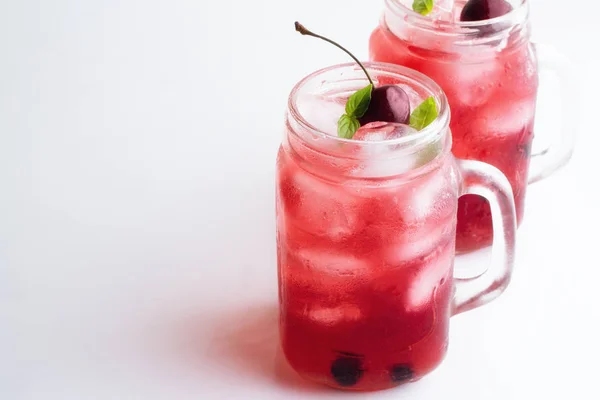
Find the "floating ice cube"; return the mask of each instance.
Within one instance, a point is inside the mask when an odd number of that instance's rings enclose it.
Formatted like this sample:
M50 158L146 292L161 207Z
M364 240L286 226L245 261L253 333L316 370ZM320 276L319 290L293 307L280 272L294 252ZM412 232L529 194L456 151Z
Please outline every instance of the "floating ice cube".
M501 79L501 75L503 71L503 65L495 60L487 60L486 62L476 63L458 63L448 64L447 77L450 86L448 90L452 94L464 105L474 107L479 106L485 103L491 98L495 91L495 87Z
M455 8L455 0L435 0L433 3L433 8L431 12L426 17L438 20L453 21L453 13ZM413 6L414 0L400 0L401 3L407 8L412 10Z
M410 221L416 223L432 216L439 208L447 205L447 202L452 194L449 188L448 177L446 173L433 173L427 178L423 178L416 181L414 185L410 189L412 193L407 198L407 206L406 218Z
M345 113L345 105L338 101L310 94L301 95L301 96L296 103L299 111L306 121L320 131L335 136L337 135L337 123L341 115Z
M379 161L375 160L370 162L368 161L358 166L352 171L353 175L358 177L375 178L387 177L397 175L411 170L415 168L419 165L419 158L413 155L407 155L401 158L383 160Z
M398 123L378 122L373 122L363 126L357 131L353 137L354 140L365 141L376 141L391 140L417 133L418 131L408 125Z
M477 124L478 131L482 134L493 134L497 136L507 136L515 134L521 134L524 129L532 124L535 116L535 110L536 104L534 99L526 98L514 102L496 101L492 101L479 112Z
M307 311L308 317L319 323L327 325L334 325L343 322L350 322L359 320L362 316L362 311L355 305L349 304L345 304L337 307L311 307Z
M416 167L419 161L417 156L404 155L401 157L396 153L398 145L381 143L373 144L366 143L360 150L362 158L366 160L359 164L354 171L354 175L365 177L382 177L394 175L411 170ZM377 122L373 122L361 127L355 134L353 139L365 142L383 142L387 140L392 140L417 133L417 130L407 125L395 123Z
M446 244L446 248L442 249L436 254L431 257L429 263L419 268L415 277L411 283L407 293L408 297L406 307L408 311L415 311L424 306L432 299L435 290L440 284L442 280L450 274L454 257L454 247Z
M433 9L429 15L428 13L428 17L437 20L447 21L449 22L454 21L454 11L455 9L454 0L435 0Z
M451 225L440 223L438 224L432 223L427 225L421 226L418 230L409 232L399 232L398 242L394 243L387 248L384 253L384 258L389 265L401 265L399 264L410 262L433 253L441 240L449 235L452 228Z
M297 256L303 262L305 266L321 273L336 277L355 277L365 274L369 269L369 262L350 255L328 250L318 249L306 249L299 250Z
M301 170L290 172L291 177L287 185L291 187L297 197L289 196L286 206L288 214L294 219L297 226L306 231L326 238L333 241L340 241L360 230L365 222L358 216L363 199L354 195L351 190L334 183L328 183Z

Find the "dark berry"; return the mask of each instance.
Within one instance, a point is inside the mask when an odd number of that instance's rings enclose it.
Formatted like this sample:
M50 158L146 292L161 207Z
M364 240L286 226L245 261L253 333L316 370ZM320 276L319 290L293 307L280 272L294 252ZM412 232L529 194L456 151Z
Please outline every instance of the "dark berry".
M399 364L392 367L390 371L390 375L393 382L398 383L404 382L409 380L413 378L414 373L410 367L404 364Z
M410 114L410 100L408 94L400 87L393 85L386 85L375 88L372 92L371 101L367 111L363 117L359 119L362 126L372 122L385 122L405 124L409 124Z
M461 13L460 20L465 22L482 21L502 16L510 12L513 8L509 3L504 0L469 0L464 7Z
M364 372L361 358L352 356L340 356L331 364L331 373L336 382L341 386L346 387L355 385L361 378Z

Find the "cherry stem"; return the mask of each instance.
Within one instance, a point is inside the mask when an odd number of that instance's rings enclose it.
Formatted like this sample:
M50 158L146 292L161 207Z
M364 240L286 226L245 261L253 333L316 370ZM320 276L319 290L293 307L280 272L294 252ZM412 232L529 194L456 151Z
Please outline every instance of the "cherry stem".
M342 46L334 41L320 35L314 33L304 27L303 25L296 21L295 26L296 31L304 35L315 37L330 43L339 48L348 54L362 69L366 75L370 83L373 87L375 86L371 77L364 66L352 53Z

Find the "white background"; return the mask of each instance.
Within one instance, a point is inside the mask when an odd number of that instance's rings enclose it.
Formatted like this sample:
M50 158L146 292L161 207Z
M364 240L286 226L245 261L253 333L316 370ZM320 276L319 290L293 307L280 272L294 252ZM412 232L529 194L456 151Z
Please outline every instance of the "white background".
M596 1L533 1L534 38L552 44L572 58L583 89L578 112L567 119L582 123L577 150L569 166L530 188L524 225L520 228L517 267L511 288L493 304L452 319L449 355L439 368L420 382L395 390L359 395L328 390L302 381L283 362L277 346L274 222L274 162L281 135L287 96L294 83L313 70L349 59L338 50L292 31L296 18L312 29L336 38L366 60L368 37L382 10L382 1L320 0L284 1L121 0L89 1L1 0L0 5L0 398L9 400L154 399L319 399L340 398L383 399L598 399L600 264L597 256L600 194L598 104L600 58ZM557 91L547 87L540 105L538 131L557 128Z

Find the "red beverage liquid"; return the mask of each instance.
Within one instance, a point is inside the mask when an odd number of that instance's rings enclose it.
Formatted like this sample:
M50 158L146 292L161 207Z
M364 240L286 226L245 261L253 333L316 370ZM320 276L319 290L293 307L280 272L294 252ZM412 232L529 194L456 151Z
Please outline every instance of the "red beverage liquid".
M380 27L373 32L370 41L370 55L372 60L393 63L417 70L429 76L441 86L448 98L452 115L450 126L453 139L452 151L457 158L480 160L490 164L501 170L509 180L513 190L518 222L522 221L528 175L538 82L536 59L527 37L510 37L506 42L459 49L452 47L450 40L443 37L425 37L422 31L412 30L410 25L400 27L402 35L395 35L383 19ZM491 245L493 237L490 208L486 200L473 194L459 199L456 245L458 252L467 252Z
M452 280L455 245L456 210L458 186L453 157L443 157L426 165L428 170L387 179L349 178L344 172L353 167L353 161L334 165L325 147L316 153L306 147L289 131L277 159L277 234L281 340L284 352L291 366L304 377L333 387L361 391L379 390L416 380L434 369L443 359L446 353L454 285Z
M376 122L362 126L351 139L336 137L337 122L344 111L348 96L367 84L360 67L350 63L320 70L301 80L292 91L289 99L285 135L277 157L276 190L277 246L281 345L289 364L305 378L337 388L360 391L378 390L417 380L438 366L446 355L450 316L484 305L501 294L508 284L513 265L516 218L509 183L496 168L480 162L456 160L451 152L450 115L446 96L435 82L418 72L389 64L367 63L376 85L397 85L405 91L413 110L426 99L433 99L440 113L425 129L417 130L404 124ZM458 197L467 193L483 193L495 206L494 220L505 241L497 242L498 261L481 276L467 282L453 280Z

